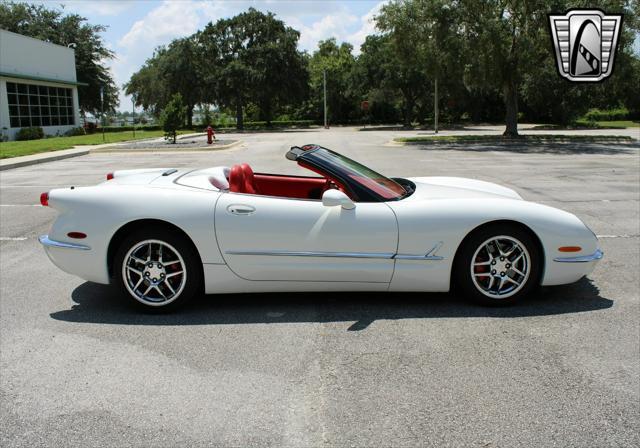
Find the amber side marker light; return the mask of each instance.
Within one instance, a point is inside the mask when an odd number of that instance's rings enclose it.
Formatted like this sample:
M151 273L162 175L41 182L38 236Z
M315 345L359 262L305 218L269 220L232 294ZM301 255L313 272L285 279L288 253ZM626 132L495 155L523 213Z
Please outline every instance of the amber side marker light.
M578 252L582 250L582 248L578 246L564 246L558 248L559 252Z
M40 204L43 206L48 206L49 197L49 193L47 192L43 192L45 193L41 193L40 198Z
M73 231L75 232L69 232L67 235L68 237L76 239L83 239L87 237L87 236L85 233L81 232L77 232Z

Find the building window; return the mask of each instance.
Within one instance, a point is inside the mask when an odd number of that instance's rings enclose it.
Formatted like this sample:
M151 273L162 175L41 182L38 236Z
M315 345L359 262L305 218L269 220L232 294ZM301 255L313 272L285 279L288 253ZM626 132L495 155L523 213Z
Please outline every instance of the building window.
M7 90L10 121L10 127L50 126L69 125L75 125L75 116L73 108L73 100L72 89L67 88L6 82Z

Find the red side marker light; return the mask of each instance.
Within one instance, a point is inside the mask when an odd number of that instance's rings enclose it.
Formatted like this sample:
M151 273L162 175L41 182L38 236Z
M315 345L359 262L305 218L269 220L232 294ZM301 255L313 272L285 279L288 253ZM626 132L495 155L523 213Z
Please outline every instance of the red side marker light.
M114 179L114 173L111 172L106 175L106 179L107 181L110 180Z
M558 250L560 252L578 252L582 250L582 248L578 246L562 246L564 247L559 247Z
M42 206L47 206L49 205L48 200L49 202L49 193L47 192L43 192L45 193L41 193L40 198L40 202Z
M68 237L76 239L83 239L87 237L87 236L85 233L81 232L77 232L73 231L75 232L69 232L67 235Z

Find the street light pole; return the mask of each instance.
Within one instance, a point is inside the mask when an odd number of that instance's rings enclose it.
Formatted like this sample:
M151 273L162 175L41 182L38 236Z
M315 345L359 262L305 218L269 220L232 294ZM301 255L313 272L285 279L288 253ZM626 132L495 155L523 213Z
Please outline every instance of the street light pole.
M438 132L438 112L439 114L438 105L438 79L436 75L435 79L434 100L434 128L436 135Z
M133 135L134 140L135 138L135 95L132 95L132 117Z
M323 82L324 88L323 86L324 94L324 128L326 129L328 128L327 123L327 103L326 82L326 70L327 69L323 70Z
M102 85L100 88L101 109L102 132L103 139L103 143L105 143L106 142L105 137L105 133L104 126L105 122L104 115L104 88Z

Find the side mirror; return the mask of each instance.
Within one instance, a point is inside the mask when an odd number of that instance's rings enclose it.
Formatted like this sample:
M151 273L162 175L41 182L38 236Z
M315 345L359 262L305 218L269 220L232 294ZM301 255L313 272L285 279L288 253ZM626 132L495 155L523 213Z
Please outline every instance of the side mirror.
M323 205L329 207L340 206L345 209L349 210L355 208L355 204L346 194L341 191L334 189L329 189L324 192L322 196L322 201Z

